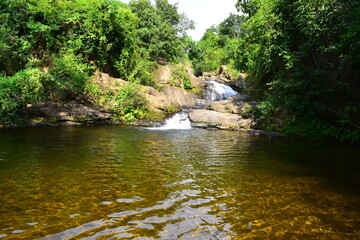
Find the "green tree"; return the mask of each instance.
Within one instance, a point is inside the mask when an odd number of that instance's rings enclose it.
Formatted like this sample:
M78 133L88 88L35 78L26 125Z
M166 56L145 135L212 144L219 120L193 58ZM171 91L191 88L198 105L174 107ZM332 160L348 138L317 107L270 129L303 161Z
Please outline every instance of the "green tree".
M360 6L358 1L332 0L315 0L311 1L289 0L284 1L276 0L267 1L263 0L242 0L236 5L248 16L243 26L244 30L239 42L237 58L237 65L249 73L249 80L258 89L262 89L263 94L257 96L263 99L284 118L287 124L287 131L292 134L310 137L328 137L345 140L350 139L354 141L360 139L360 116L359 105L360 101L359 74L359 29L355 27L359 22L359 12Z
M183 43L184 32L188 29L193 28L194 24L183 14L178 14L177 4L171 4L166 0L156 0L155 5L152 4L150 0L131 0L129 5L133 12L139 17L138 30L138 36L140 40L139 44L141 48L148 52L151 60L159 62L173 62L182 57L185 53L185 47Z
M197 42L194 48L190 52L189 56L192 61L193 66L195 71L195 75L200 75L204 72L208 72L215 71L222 63L224 56L224 51L221 43L221 39L218 33L218 28L215 26L210 27L212 28L207 29L204 35L199 42Z
M195 44L190 51L189 57L192 61L195 70L195 74L200 75L204 72L208 72L215 71L220 65L225 64L231 67L235 67L235 62L238 46L238 39L242 32L242 25L244 20L244 16L234 14L230 14L228 18L227 18L217 26L213 26L207 29L200 41Z
M1 49L0 54L0 71L8 75L11 75L24 68L30 60L39 59L41 65L50 65L52 55L60 53L62 51L71 51L76 55L81 54L85 61L90 62L102 70L117 75L114 65L119 58L123 50L131 51L134 47L136 39L136 26L137 18L125 4L115 0L76 0L72 1L60 0L51 1L45 0L31 0L27 1L17 0L2 0L0 3L0 14L1 30L0 45Z

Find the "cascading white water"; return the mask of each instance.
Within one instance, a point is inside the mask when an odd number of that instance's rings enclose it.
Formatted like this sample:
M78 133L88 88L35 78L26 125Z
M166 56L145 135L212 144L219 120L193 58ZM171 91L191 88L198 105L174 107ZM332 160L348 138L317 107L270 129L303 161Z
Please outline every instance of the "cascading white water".
M235 91L230 87L224 84L219 83L215 81L208 81L207 85L207 89L206 98L209 102L220 101L239 94L239 93Z
M188 112L186 112L182 111L182 112L177 113L172 117L166 120L165 124L163 126L159 127L152 128L150 129L157 130L164 130L177 129L182 130L191 129L191 124L190 120L188 116Z
M211 102L223 100L236 95L240 93L235 91L230 87L224 84L219 83L215 81L208 81L207 84L207 92L205 97L208 102ZM163 126L159 127L150 128L148 129L157 130L167 130L178 129L182 130L187 129L191 129L191 123L187 111L183 111L178 113L177 113L172 117L166 120L165 124Z

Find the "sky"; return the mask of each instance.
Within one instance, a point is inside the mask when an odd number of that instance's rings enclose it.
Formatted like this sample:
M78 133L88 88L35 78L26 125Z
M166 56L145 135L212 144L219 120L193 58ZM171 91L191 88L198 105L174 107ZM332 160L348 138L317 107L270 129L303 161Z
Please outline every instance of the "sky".
M206 30L213 25L217 25L227 18L231 13L237 13L235 6L237 0L168 0L171 4L178 3L178 13L184 13L191 19L196 23L195 30L188 31L188 35L192 37L196 41L200 40ZM130 2L128 0L119 0L126 3Z

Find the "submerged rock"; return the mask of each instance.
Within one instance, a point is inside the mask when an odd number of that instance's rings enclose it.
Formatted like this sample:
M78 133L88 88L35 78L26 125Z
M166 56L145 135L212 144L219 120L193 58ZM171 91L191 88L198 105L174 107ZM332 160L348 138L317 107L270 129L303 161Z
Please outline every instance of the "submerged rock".
M44 122L31 122L27 124L26 123L25 127L31 127L35 128L42 127L54 126L55 125L50 123Z
M282 137L281 133L275 131L271 131L255 130L249 130L248 133L253 136L264 137L276 138L280 138Z
M70 121L64 121L66 122L61 122L61 125L64 126L77 126L81 125L81 123Z

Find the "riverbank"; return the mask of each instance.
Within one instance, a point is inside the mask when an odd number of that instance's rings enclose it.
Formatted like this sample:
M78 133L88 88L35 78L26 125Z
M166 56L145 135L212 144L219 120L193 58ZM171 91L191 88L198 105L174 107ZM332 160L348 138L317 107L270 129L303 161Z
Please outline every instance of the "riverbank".
M116 78L112 77L105 73L97 72L92 76L87 84L91 90L78 94L66 102L56 102L48 100L39 104L27 104L19 113L20 120L17 126L30 127L59 126L70 126L100 124L116 124L143 125L152 127L164 124L165 120L186 107L191 125L196 128L208 128L224 130L238 130L247 131L253 135L281 136L279 133L261 131L251 110L257 103L249 95L236 93L230 86L241 92L243 85L243 78L234 79L225 71L226 67L222 66L217 73L207 73L197 78L189 65L179 65L177 66L161 66L154 74L155 82L154 87L138 85ZM183 68L183 79L179 79L173 69ZM181 84L189 80L188 90ZM139 113L142 107L144 113ZM130 109L130 111L123 110Z

